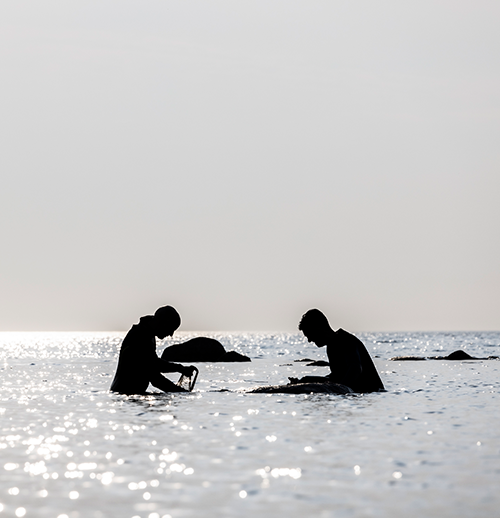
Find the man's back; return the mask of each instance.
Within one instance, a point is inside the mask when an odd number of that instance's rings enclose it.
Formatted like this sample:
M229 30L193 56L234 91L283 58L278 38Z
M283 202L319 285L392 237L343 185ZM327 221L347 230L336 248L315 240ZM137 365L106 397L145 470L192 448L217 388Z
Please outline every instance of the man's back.
M152 329L152 316L141 317L139 324L134 324L123 340L120 352L116 374L111 386L112 391L128 394L138 394L146 392L149 384L149 380L151 373L151 369L154 369L154 362L158 360L155 350L156 346L154 332Z
M327 353L329 360L331 372L329 376L334 382L346 385L356 392L362 393L367 392L374 392L380 390L385 390L383 384L372 360L363 343L355 336L342 329L335 331L335 341L327 345Z

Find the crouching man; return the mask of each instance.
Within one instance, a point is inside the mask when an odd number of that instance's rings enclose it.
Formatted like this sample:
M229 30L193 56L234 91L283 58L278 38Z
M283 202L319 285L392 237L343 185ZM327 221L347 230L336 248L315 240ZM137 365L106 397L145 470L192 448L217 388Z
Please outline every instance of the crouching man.
M342 329L335 331L331 328L325 315L317 309L311 309L303 315L298 327L307 339L318 347L326 346L326 350L331 370L330 374L325 377L313 376L307 376L300 379L290 378L291 383L323 383L328 382L341 384L351 388L353 392L362 393L374 392L385 389L373 362L363 343L353 335Z
M110 390L124 394L145 394L150 383L155 387L165 392L187 392L184 388L178 386L160 373L178 372L187 376L191 376L196 367L182 365L160 359L156 353L156 337L160 339L173 335L174 331L180 326L181 320L177 311L172 306L165 306L158 309L155 314L141 317L139 323L132 326L122 343L116 373L113 381Z

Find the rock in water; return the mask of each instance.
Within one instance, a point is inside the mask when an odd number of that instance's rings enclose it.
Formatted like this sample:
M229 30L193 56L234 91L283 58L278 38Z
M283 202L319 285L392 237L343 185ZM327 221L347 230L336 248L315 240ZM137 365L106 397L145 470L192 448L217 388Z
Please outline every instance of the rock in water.
M329 394L348 394L353 392L350 388L344 385L332 383L297 383L292 384L258 387L247 392L253 393L279 393L302 394L320 393Z
M469 354L462 350L458 350L453 352L446 356L418 357L420 356L398 356L390 358L389 361L411 361L434 360L455 360L459 361L468 360L489 360L498 359L498 356L480 357L473 357L469 355Z
M389 361L423 361L428 359L426 357L412 356L397 356L389 359Z
M183 343L173 345L165 349L160 357L164 360L175 362L237 362L252 361L249 357L240 354L234 351L227 352L222 344L216 339L205 337L196 337Z

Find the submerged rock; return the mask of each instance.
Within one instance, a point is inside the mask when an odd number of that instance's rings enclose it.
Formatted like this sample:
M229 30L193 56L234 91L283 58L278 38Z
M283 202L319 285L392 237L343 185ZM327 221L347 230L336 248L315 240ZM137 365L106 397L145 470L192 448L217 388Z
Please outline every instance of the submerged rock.
M390 360L388 361L423 361L428 359L426 357L414 356L396 356L388 359Z
M243 355L235 351L227 351L222 357L215 361L222 362L250 362L251 360L252 359L247 356Z
M310 366L325 367L329 367L330 365L330 363L326 361L322 360L317 360L319 361L314 361L310 363L306 364L306 366Z
M350 388L344 385L332 383L296 383L292 384L267 386L260 387L247 391L250 393L279 393L302 394L320 393L331 394L348 394L353 392Z
M430 357L427 359L440 360L487 360L498 359L498 356L478 357L474 357L462 350L458 350L453 352L446 356L438 356Z
M235 351L231 351L227 352L222 344L216 339L205 337L196 337L183 343L173 345L165 349L160 357L164 360L175 362L248 362L252 359Z
M433 360L488 360L499 359L499 356L479 357L474 357L462 350L458 350L453 352L446 356L418 357L420 356L398 356L388 359L391 361L410 361Z
M322 360L313 360L309 358L306 358L302 359L294 360L294 362L310 362L305 365L307 366L322 366L326 367L330 366L330 363L326 361Z

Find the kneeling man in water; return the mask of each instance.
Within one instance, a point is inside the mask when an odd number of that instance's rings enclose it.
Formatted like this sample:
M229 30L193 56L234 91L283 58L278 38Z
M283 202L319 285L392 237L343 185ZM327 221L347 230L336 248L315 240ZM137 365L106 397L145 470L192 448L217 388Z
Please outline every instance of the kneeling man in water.
M185 366L175 363L162 360L156 355L156 342L155 337L162 339L168 336L172 336L174 332L180 325L181 320L177 311L172 306L165 306L160 308L152 315L141 317L139 323L132 326L122 342L116 373L113 381L110 390L125 394L145 394L150 383L155 387L165 392L185 392L186 390L164 377L161 373L166 372L178 372L190 377L196 368L192 366Z
M385 389L382 382L370 356L363 343L353 335L342 329L335 331L331 328L325 315L317 309L311 309L304 314L298 326L309 342L314 342L318 348L326 346L331 372L327 377L307 376L299 380L295 378L290 378L291 383L331 382L344 385L359 393L374 392Z

